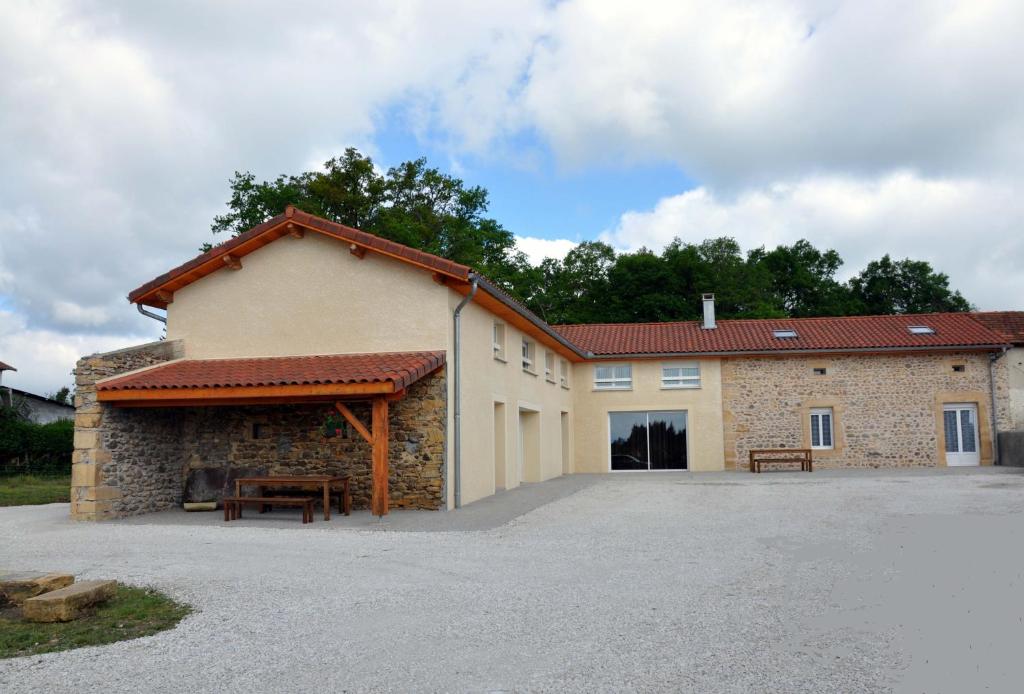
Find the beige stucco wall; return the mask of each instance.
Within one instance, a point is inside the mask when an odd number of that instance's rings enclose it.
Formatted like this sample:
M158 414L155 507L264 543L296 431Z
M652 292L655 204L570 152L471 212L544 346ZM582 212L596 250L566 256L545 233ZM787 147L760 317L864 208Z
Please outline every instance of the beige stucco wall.
M521 482L519 472L520 412L526 412L527 454L521 481L531 482L542 481L561 475L563 470L562 412L570 418L570 432L573 413L572 381L568 390L558 383L558 355L555 359L555 382L548 381L544 374L544 345L536 344L536 375L523 371L521 360L522 332L505 323L505 362L494 359L492 345L493 324L498 318L474 302L464 308L462 316L462 367L463 393L462 434L462 503L465 504L495 493L495 403L504 403L504 465L498 477L504 477L505 489L516 487ZM450 297L449 316L462 297L453 291ZM453 486L449 484L450 502L454 503ZM449 442L449 460L453 453L453 445ZM449 407L450 418L454 416L453 407ZM448 431L454 432L454 420ZM448 379L452 389L454 379Z
M1024 348L1017 348L1009 350L1002 358L1000 366L1006 370L1009 390L1008 395L1008 426L1014 430L1024 430Z
M945 465L942 414L943 404L970 403L977 405L981 465L993 463L989 356L985 353L882 354L821 357L759 357L726 359L723 363L723 414L727 468L745 466L750 448L810 448L809 409L830 406L834 412L834 449L813 451L816 467L896 467ZM1004 406L1005 378L995 375L998 427L1007 425L1007 410ZM825 367L826 375L814 375L815 367ZM964 372L953 372L953 365L964 365Z
M362 260L352 255L343 242L310 231L302 238L284 237L242 258L242 270L222 269L177 291L168 309L167 338L185 340L187 358L213 358L446 349L448 342L448 289L433 282L428 272L370 252Z
M575 441L575 472L606 472L610 471L609 412L624 411L654 411L687 410L688 468L695 471L711 471L724 469L720 365L718 359L682 360L667 360L601 361L602 365L632 363L633 388L628 391L594 391L593 386L595 362L579 363L574 367ZM663 363L699 363L701 374L701 387L697 389L662 389L661 384L661 370Z

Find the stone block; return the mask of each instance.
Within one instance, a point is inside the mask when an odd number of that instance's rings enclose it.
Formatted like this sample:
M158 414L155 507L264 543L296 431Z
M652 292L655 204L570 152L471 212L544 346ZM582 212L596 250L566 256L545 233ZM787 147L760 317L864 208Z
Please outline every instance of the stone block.
M93 487L99 484L99 467L94 463L76 463L72 465L72 473L71 486L74 487L82 486L87 487Z
M33 572L13 572L5 573L0 570L0 605L11 602L15 605L22 605L27 599L65 587L74 583L74 577L69 574Z
M100 439L100 432L96 430L75 429L73 443L75 449L94 449L99 447Z
M84 609L112 598L116 591L116 582L111 580L93 580L80 582L67 587L27 599L23 605L23 615L28 621L39 622L61 622L70 621L79 617Z
M74 421L77 428L95 428L100 426L102 416L98 413L92 413L76 412Z
M119 488L106 486L89 487L84 498L88 501L104 501L117 499L121 498L121 492Z

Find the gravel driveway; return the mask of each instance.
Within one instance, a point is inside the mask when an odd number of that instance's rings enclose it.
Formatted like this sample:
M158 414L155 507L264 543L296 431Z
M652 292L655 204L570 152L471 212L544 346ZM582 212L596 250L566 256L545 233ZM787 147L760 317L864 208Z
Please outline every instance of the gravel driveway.
M72 524L65 505L0 509L0 565L8 568L73 571L82 578L109 578L158 587L198 607L177 629L144 639L63 653L0 661L0 692L125 691L651 691L1019 691L1024 665L1018 654L1024 639L1024 475L1012 469L966 471L655 475L606 476L491 530L413 532L348 529L341 523L226 525L210 514L207 522Z

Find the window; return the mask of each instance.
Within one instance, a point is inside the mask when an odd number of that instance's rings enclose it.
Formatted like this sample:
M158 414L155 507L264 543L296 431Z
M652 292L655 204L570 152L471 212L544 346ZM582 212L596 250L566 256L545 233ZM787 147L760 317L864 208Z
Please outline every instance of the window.
M620 365L618 366L595 366L594 388L604 390L628 390L632 388L631 365Z
M493 323L492 339L493 357L498 360L505 361L505 327L503 323L497 322Z
M522 341L522 369L534 373L534 362L535 348L534 343L524 338Z
M778 329L772 331L775 338L780 339L792 339L798 337L797 332L793 329Z
M832 408L814 408L810 412L811 449L833 449L833 412Z
M545 379L551 383L555 383L555 374L554 370L555 366L555 360L554 353L550 351L545 351Z
M824 367L813 367L813 374L819 376L823 376L827 375L827 369Z
M965 372L965 365L961 364L954 364L956 365L952 365L952 368L953 372L961 373Z
M251 438L255 440L265 438L264 424L260 423L252 423L251 432Z
M560 382L561 386L567 389L569 388L569 364L567 360L561 358L560 363Z
M662 412L609 412L610 454L610 469L614 471L625 470L687 470L687 411L666 411Z
M935 334L935 330L929 326L917 325L908 326L908 331L912 334L922 335L926 335Z
M700 372L699 365L693 364L664 364L662 368L661 384L663 389L690 388L700 388Z

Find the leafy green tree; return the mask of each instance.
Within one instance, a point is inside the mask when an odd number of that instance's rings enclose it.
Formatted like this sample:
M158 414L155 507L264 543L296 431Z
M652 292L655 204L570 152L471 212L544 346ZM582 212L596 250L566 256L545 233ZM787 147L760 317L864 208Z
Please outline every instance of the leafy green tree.
M342 156L328 160L322 170L278 177L271 181L258 182L252 173L236 172L230 183L229 212L214 219L212 232L236 235L278 214L289 204L310 213L474 267L498 283L513 290L527 260L516 252L514 236L494 219L487 217L488 195L483 187L465 185L464 181L427 166L426 159L404 162L382 174L375 169L372 160L350 147Z
M770 251L761 248L751 251L748 257L748 264L762 268L769 281L768 289L772 294L772 303L786 315L796 317L845 315L852 310L850 288L834 279L843 262L836 250L819 251L808 240L801 240L790 246L781 245Z
M60 404L69 406L73 405L73 393L70 387L64 386L57 391L46 396L48 399Z
M514 235L488 214L488 192L428 166L425 159L410 160L381 173L370 159L351 147L316 170L259 182L252 173L234 173L227 213L214 218L213 233L236 235L280 213L290 203L303 210L473 267L550 323L638 322L698 319L701 315L701 293L714 292L720 318L756 318L970 310L970 305L959 292L949 289L948 278L923 261L879 259L846 284L835 279L843 261L834 249L819 250L806 240L772 249L756 248L744 255L735 239L725 237L687 243L677 238L659 254L647 249L619 255L610 245L592 240L578 244L563 260L547 259L535 267L515 246Z
M609 270L616 264L617 256L613 248L605 243L597 241L586 241L579 244L569 252L563 260L545 259L538 268L537 279L539 290L527 300L535 312L550 323L580 323L607 321L609 292Z
M893 261L887 253L879 260L870 262L864 271L851 279L849 284L859 313L867 315L971 311L973 306L958 291L950 290L948 275L934 271L929 262L907 259Z

